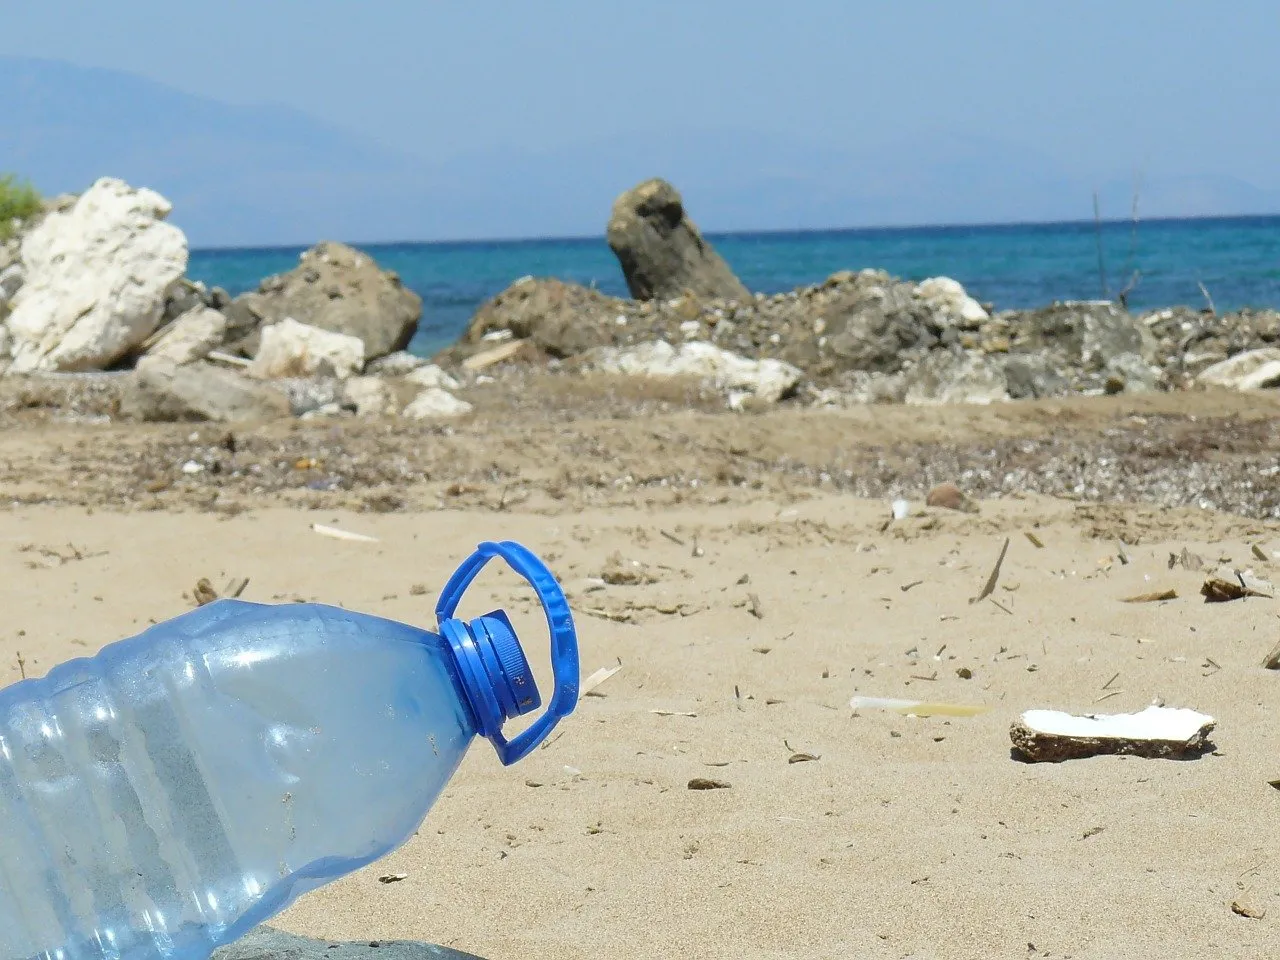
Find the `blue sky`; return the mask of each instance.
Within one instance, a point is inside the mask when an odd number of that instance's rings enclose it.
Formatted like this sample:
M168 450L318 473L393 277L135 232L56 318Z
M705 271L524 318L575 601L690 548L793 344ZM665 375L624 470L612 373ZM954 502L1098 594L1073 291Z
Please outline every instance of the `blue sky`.
M850 204L844 216L920 222L962 214L980 219L1039 218L1059 208L1000 194L1005 179L1045 175L1041 190L1070 189L1070 209L1089 214L1089 186L1108 188L1121 207L1120 185L1140 174L1165 214L1216 212L1199 206L1280 203L1280 131L1273 99L1280 84L1280 16L1268 0L1212 4L1165 0L961 3L740 0L654 0L641 4L572 0L493 4L416 0L228 0L199 4L129 0L95 3L4 2L0 55L38 57L132 73L197 96L241 105L276 104L292 107L434 172L449 168L501 179L504 161L570 169L577 161L617 166L616 189L639 172L615 157L629 154L697 184L741 183L742 193L708 201L708 212L726 227L808 225L815 213L790 192L779 223L728 223L757 180L793 179L818 193L835 190L840 172L903 198L892 206ZM577 203L578 171L561 183L543 171L546 206ZM477 234L528 231L531 221L512 216L510 232L492 210L474 224ZM1007 163L1008 174L956 180L954 168ZM946 205L956 189L972 189L967 206ZM547 233L571 228L585 213L563 224L551 216Z

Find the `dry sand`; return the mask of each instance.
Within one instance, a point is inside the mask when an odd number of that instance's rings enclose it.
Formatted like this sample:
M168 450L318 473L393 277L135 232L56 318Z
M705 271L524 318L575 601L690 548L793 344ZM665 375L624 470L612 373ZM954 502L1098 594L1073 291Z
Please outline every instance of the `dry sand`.
M885 529L888 507L777 463L791 435L840 457L822 414L719 419L718 433L691 413L633 422L613 420L560 432L526 424L452 474L442 465L477 432L411 434L417 447L385 453L432 465L393 491L405 508L379 513L388 484L263 492L179 471L187 450L216 446L210 428L154 430L10 424L0 441L0 491L16 501L0 514L0 683L18 679L18 653L32 674L191 608L195 580L250 577L247 600L315 599L431 626L435 591L480 538L518 538L544 556L569 589L581 636L584 673L622 662L546 747L511 769L479 742L415 838L383 861L306 898L278 921L290 931L346 940L426 939L497 960L528 957L1082 958L1259 957L1274 954L1280 910L1280 765L1279 675L1260 666L1280 635L1277 600L1205 604L1197 591L1205 576L1167 563L1182 548L1273 576L1280 561L1259 562L1251 548L1280 552L1280 524L1199 510L1079 503L1032 493L982 501L977 515L924 509ZM1214 715L1217 752L1189 762L1106 757L1030 766L1010 758L1009 725L1025 708L1123 712L1159 699ZM634 473L649 435L686 437L667 452L676 460L719 449L742 473L668 485L566 484L557 470ZM1083 417L1099 444L1110 442L1089 416L1117 424L1134 413L1102 400L1065 419L1034 405L993 413L983 435L1046 442ZM954 701L992 708L974 719L921 719L849 709L852 694ZM470 612L504 604L530 638L543 636L530 596L509 573L485 575ZM978 413L890 411L940 449L961 446ZM241 451L276 442L276 458L294 458L326 428L306 425L301 432L241 431ZM919 451L881 479L922 499ZM1012 543L993 599L972 604L1006 536ZM311 531L314 521L375 535L377 544L332 541ZM129 500L115 483L142 483L138 463L171 480ZM620 563L651 583L594 585ZM518 473L530 457L528 491L499 470L485 478L484 457ZM1235 453L1263 468L1275 459L1265 441ZM1122 597L1169 588L1177 600L1127 605ZM1174 445L1145 469L1170 471L1184 455ZM689 791L696 777L725 781L729 789ZM730 452L756 435L768 456ZM1243 407L1220 412L1250 435ZM366 436L388 451L391 434L369 427ZM847 439L868 426L837 419ZM1273 473L1258 494L1275 497Z

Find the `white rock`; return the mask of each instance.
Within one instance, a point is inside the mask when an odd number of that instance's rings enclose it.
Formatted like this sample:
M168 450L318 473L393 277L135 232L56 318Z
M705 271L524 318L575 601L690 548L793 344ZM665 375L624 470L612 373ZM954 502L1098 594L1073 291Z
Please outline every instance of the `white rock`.
M958 318L968 323L980 323L990 318L989 314L977 301L970 297L959 282L947 277L934 277L921 282L916 288L917 296L951 316Z
M371 361L366 368L367 373L385 376L398 376L407 374L427 364L427 360L405 351L398 351Z
M385 381L378 376L356 376L345 381L342 390L342 398L345 403L355 406L357 414L361 416L377 416L394 412L391 393Z
M150 363L165 363L177 366L188 364L205 358L209 352L222 344L226 333L227 321L225 315L208 307L200 306L190 310L180 316L162 332L158 340L139 361L138 365L143 366Z
M461 384L453 377L434 364L427 364L412 371L405 377L406 381L422 387L436 387L448 390L457 390Z
M910 405L990 404L1009 400L1008 383L1003 371L987 359L977 355L967 354L959 356L940 352L925 357L914 367L902 374L906 387L903 401Z
M1198 375L1198 381L1207 385L1218 386L1240 391L1269 388L1280 386L1280 348L1269 347L1257 349L1238 354L1207 368Z
M428 419L457 417L470 412L473 408L471 404L455 397L446 391L437 387L431 387L424 390L402 410L403 416L413 419Z
M81 371L104 368L126 356L152 334L162 319L166 294L187 269L187 239L179 229L163 221L172 208L167 200L151 190L134 189L118 179L99 180L65 210L52 212L22 239L21 257L27 277L14 298L9 325L14 338L14 373L41 370Z
M360 371L364 364L364 342L357 337L325 330L286 317L279 322L262 328L260 347L249 369L250 374L262 379L324 375L344 379Z
M776 402L796 387L801 378L801 372L791 365L775 359L751 360L702 341L687 342L678 349L663 340L623 349L605 348L596 352L592 363L598 370L620 374L664 378L685 376L698 378L741 397L743 393L769 403Z

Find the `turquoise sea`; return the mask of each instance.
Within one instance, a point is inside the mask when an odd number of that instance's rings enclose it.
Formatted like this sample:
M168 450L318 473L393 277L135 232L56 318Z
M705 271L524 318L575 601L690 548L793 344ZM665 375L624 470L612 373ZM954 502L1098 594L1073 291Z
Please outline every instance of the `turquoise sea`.
M1093 222L872 229L709 235L710 240L751 290L773 294L818 281L838 270L874 267L911 281L944 274L960 281L974 297L1002 309L1036 307L1055 300L1099 298L1105 294L1099 268L1098 233ZM1247 306L1280 308L1280 217L1263 217L1150 221L1105 223L1101 229L1106 292L1113 296L1137 270L1141 277L1127 299L1132 310L1181 304L1205 306L1202 283L1220 312ZM412 348L425 356L456 340L478 305L523 275L550 276L595 287L614 295L627 294L621 271L603 238L475 242L361 244L384 268L396 271L424 300L423 320ZM193 250L189 276L236 294L255 288L262 278L294 267L303 248Z

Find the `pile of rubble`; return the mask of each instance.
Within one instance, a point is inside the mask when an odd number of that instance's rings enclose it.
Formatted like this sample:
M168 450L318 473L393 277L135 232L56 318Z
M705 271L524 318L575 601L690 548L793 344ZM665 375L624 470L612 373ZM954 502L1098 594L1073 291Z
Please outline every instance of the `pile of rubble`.
M235 298L186 279L188 248L184 233L166 221L171 205L157 193L104 178L79 197L62 198L0 253L0 373L37 379L112 370L130 378L120 403L123 415L148 420L195 419L225 420L325 413L400 414L412 417L446 417L468 412L470 405L451 394L459 382L425 360L404 352L421 317L421 300L360 251L328 242L303 253L297 269L264 280L257 290Z

